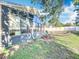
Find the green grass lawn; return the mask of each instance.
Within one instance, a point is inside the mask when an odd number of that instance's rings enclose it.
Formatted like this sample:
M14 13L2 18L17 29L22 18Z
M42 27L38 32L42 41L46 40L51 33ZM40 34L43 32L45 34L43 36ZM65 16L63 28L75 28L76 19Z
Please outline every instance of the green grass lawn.
M74 34L69 34L71 35L63 36L55 36L56 40L57 43L58 41L58 43L63 45L69 48L70 49L74 50L72 51L79 54L79 36Z
M56 38L54 41L53 38L52 39L53 41L49 42L41 41L43 40L38 40L35 42L31 44L22 44L20 49L19 50L15 52L13 56L9 56L9 58L7 59L79 59L79 55L75 52L78 52L79 47L78 43L79 45L79 36L73 34L66 36L55 36Z

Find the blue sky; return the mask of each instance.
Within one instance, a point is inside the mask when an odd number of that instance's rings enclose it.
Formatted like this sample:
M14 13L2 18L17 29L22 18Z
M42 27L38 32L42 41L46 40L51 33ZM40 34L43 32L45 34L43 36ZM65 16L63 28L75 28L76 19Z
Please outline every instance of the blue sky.
M60 22L65 23L69 23L73 20L71 19L75 19L76 13L74 11L75 8L73 4L73 0L65 0L64 3L63 8L64 6L64 10L60 15L60 19L59 17Z
M65 9L66 7L69 11L69 13L67 11L66 13L65 11L61 13L59 20L63 23L66 22L68 22L69 16L69 14L70 13L74 12L73 11L72 9L74 8L69 8L67 8L69 7L71 4L72 0L64 0L63 4L65 5L63 5ZM14 2L15 3L24 5L34 7L40 9L41 9L41 5L39 4L33 5L31 2L31 0L7 0L5 1Z
M41 5L39 4L35 4L35 5L31 3L31 0L4 0L7 1L19 4L29 6L34 7L40 9L41 7Z
M12 2L24 5L29 6L35 7L40 9L41 7L41 5L39 4L33 5L31 2L31 0L4 0L7 1ZM64 4L65 6L69 6L71 1L73 0L64 0Z
M64 0L64 4L65 6L69 6L70 4L73 0Z

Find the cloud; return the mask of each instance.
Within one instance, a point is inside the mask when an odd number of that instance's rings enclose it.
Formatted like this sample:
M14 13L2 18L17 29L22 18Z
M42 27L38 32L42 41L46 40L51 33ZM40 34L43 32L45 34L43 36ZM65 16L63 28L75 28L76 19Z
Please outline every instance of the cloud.
M63 23L67 23L71 22L76 19L77 14L78 13L73 10L75 10L75 6L73 4L72 2L70 6L64 6L64 10L61 14L60 17L60 21Z

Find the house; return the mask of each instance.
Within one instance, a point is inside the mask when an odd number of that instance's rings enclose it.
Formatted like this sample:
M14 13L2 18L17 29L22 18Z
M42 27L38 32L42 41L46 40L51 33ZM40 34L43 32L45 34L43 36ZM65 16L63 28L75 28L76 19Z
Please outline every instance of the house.
M2 46L2 45L6 47L7 47L10 41L10 37L13 35L17 35L20 34L18 35L29 32L30 29L33 25L33 20L34 16L40 16L40 11L35 8L27 6L23 6L18 4L7 2L5 2L1 1L0 4L0 46Z

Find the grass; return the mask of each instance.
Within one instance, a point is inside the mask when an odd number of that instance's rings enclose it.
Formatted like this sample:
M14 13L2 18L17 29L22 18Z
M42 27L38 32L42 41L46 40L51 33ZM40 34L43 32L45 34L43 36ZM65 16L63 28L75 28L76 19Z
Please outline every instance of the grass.
M65 36L55 36L56 40L55 41L47 42L41 40L37 40L37 41L31 44L21 44L21 46L19 50L15 52L13 56L9 56L9 58L7 59L79 59L79 56L76 52L75 54L76 50L74 50L79 48L79 44L78 46L79 42L79 36L72 34L71 35Z
M57 43L58 41L58 43L63 45L67 47L68 47L68 48L73 50L73 52L78 53L79 53L79 44L78 46L79 42L79 36L74 34L71 34L67 36L55 36L56 40Z

